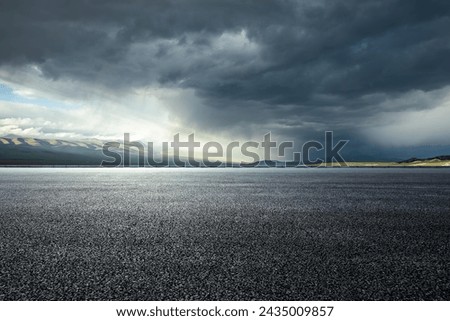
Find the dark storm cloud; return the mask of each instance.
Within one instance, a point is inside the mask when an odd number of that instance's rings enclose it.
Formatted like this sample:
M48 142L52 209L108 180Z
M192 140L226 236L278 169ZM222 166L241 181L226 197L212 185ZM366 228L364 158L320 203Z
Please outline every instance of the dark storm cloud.
M120 91L135 87L156 85L193 89L204 103L186 108L175 108L180 119L199 127L239 128L243 131L253 125L278 126L280 133L293 135L315 130L340 128L344 132L351 132L355 122L369 118L383 109L383 102L396 98L413 90L431 91L450 85L450 2L446 1L233 1L35 1L0 1L0 63L4 66L18 66L31 63L39 65L45 76L55 79L65 78L91 82ZM397 103L396 111L429 107Z

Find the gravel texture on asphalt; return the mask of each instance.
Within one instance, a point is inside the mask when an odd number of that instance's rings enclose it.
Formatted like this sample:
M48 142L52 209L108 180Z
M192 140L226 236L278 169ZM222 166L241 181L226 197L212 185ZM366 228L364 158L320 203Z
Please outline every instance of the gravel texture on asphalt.
M13 169L0 169L0 300L450 300L450 169Z

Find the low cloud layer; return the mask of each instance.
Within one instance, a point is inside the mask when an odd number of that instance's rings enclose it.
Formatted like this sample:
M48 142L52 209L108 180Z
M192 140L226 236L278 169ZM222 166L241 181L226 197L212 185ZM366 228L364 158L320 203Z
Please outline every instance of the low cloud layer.
M3 132L11 125L19 131L37 127L40 133L58 132L76 135L114 135L121 130L158 131L158 137L164 137L168 132L193 130L207 137L251 138L269 130L279 137L300 140L317 137L325 130L334 130L339 136L354 141L353 150L363 150L362 142L372 144L381 150L385 146L450 145L450 128L441 122L448 115L450 88L450 3L446 1L206 1L135 1L131 3L120 1L49 1L35 2L3 1L0 7L0 82L22 92L33 91L46 99L60 101L75 106L73 110L54 108L56 117L45 111L40 116L28 115L25 107L6 110L6 101L0 107ZM98 121L101 117L109 121L102 134ZM36 120L68 123L50 127Z

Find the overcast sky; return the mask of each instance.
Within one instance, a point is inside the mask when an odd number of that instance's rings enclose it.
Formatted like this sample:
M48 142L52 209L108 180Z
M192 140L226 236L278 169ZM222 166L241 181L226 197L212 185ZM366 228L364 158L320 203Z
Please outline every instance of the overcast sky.
M12 134L35 137L96 138L121 138L124 132L131 132L132 138L157 141L166 140L178 132L186 134L193 132L203 141L215 139L222 142L249 139L261 140L264 133L271 131L276 138L301 142L322 137L325 130L333 130L337 137L349 139L348 154L355 158L399 157L422 156L417 154L450 153L450 1L387 0L375 1L244 1L59 1L1 1L0 5L0 135Z

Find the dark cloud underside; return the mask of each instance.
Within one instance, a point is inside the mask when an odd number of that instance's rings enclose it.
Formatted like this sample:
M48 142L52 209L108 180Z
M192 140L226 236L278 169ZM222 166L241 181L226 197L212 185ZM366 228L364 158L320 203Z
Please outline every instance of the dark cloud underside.
M45 77L53 79L74 79L107 87L118 91L147 86L193 89L204 104L187 108L176 108L177 117L198 127L238 128L243 126L276 125L289 135L327 127L338 128L350 133L355 124L382 111L386 103L412 91L432 91L450 85L450 1L444 1L242 1L190 1L0 1L0 65L5 66L19 66L32 63L40 67ZM397 111L431 108L426 104L398 104L392 107Z

